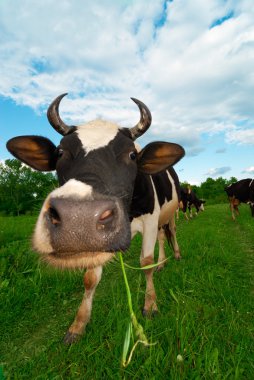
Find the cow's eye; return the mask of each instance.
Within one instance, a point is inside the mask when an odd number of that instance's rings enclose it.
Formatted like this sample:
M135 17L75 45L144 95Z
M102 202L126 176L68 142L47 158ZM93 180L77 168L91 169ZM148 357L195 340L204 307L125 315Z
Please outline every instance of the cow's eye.
M131 160L135 160L137 155L135 151L133 151L129 153L129 157Z

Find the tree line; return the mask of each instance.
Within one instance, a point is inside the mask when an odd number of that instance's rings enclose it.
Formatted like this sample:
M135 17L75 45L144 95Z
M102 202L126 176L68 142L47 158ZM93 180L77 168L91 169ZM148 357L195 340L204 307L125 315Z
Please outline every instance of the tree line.
M7 159L4 163L0 163L0 215L9 215L32 214L38 213L46 197L52 190L58 186L57 178L54 173L37 172L26 166L16 159ZM189 184L185 182L180 184L184 187L190 185L192 189L196 194L198 198L206 200L208 204L224 203L228 200L224 188L231 183L238 180L234 177L230 178L230 181L220 177L216 179L208 178L199 186Z
M208 177L205 182L203 182L198 186L189 184L185 182L180 184L183 188L184 187L190 186L193 191L195 192L196 196L200 199L207 200L205 201L209 204L214 204L223 203L227 202L227 195L225 191L224 192L225 187L232 183L237 181L237 177L232 177L228 180L221 177L214 179L210 177Z
M7 159L4 163L0 163L0 215L9 215L32 214L38 212L48 193L57 187L57 180L54 174L50 173L37 172L22 164L19 160L13 159Z

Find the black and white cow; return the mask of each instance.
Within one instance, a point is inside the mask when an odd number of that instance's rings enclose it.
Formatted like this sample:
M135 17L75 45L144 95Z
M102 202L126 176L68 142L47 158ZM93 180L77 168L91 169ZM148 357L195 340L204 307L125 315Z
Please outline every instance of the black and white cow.
M135 139L143 134L151 125L151 115L149 110L140 100L132 99L140 109L140 122L132 128L121 128L115 124L106 121L96 120L80 126L67 126L59 117L59 104L65 93L54 100L48 110L48 121L63 137L57 147L47 138L36 136L19 136L8 141L7 148L14 156L33 168L40 171L56 170L60 186L48 195L39 214L33 237L33 248L41 254L44 260L54 266L62 268L87 268L84 278L85 294L76 316L65 337L65 343L72 343L81 335L90 318L94 292L101 278L103 265L112 259L117 251L125 251L130 245L131 237L138 231L143 234L142 249L140 261L142 267L154 263L154 248L160 226L167 225L176 257L180 256L175 230L174 213L178 206L179 183L177 175L171 166L180 160L185 154L184 149L178 144L163 142L152 142L139 151L134 143ZM146 269L145 274L147 282L144 309L144 314L157 312L156 297L153 281L153 269Z
M204 205L206 201L204 200L199 199L191 188L189 185L187 188L181 187L180 190L180 202L179 207L183 212L186 220L188 220L189 219L187 215L187 207L189 211L189 217L191 218L193 217L192 210L193 206L196 210L196 216L200 211L204 211ZM177 212L177 219L179 219L179 209Z
M254 179L247 178L249 179L244 179L237 182L231 184L225 188L226 193L227 193L230 204L230 208L232 216L232 219L235 220L235 211L239 216L239 211L238 207L241 202L249 204L250 206L252 216L254 217Z

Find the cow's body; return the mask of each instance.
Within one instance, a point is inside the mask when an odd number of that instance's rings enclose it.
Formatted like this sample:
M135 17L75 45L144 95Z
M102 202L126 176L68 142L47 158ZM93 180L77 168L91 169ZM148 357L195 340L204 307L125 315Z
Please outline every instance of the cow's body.
M134 191L130 215L132 220L131 225L132 238L139 231L142 235L142 252L150 252L150 256L153 255L156 239L158 239L159 247L159 253L158 262L161 263L166 259L164 247L165 236L173 249L175 258L178 260L181 258L178 244L176 238L175 218L174 216L178 207L180 190L180 186L178 177L172 166L166 170L155 175L145 176L142 179L137 176L136 185ZM162 270L163 263L156 268ZM153 227L158 226L158 231Z
M200 211L204 211L204 205L205 201L198 198L191 188L189 187L185 188L181 187L180 190L180 207L178 208L182 209L183 213L184 213L185 219L189 219L187 215L187 208L189 211L189 217L192 218L193 216L192 212L192 208L196 208L196 216ZM177 212L177 219L179 218Z
M228 196L232 218L234 221L235 219L235 212L239 215L239 211L238 207L240 203L246 203L250 205L251 213L253 217L254 215L254 179L253 179L247 178L249 179L244 179L237 182L231 184L225 188L225 190Z
M174 214L178 204L179 185L177 176L171 166L184 156L184 149L177 144L160 142L148 144L145 148L138 152L133 141L143 133L151 124L151 113L141 101L133 100L138 104L141 116L140 121L135 127L129 129L121 128L114 124L99 120L77 127L68 127L62 121L58 113L58 107L63 95L57 98L49 107L48 116L51 125L64 136L57 148L49 139L36 136L22 136L11 139L6 145L13 155L37 170L52 170L56 169L60 186L48 195L42 207L36 226L33 238L33 246L49 264L62 268L87 268L84 278L85 292L84 297L74 321L65 337L65 343L72 343L83 331L90 318L93 296L102 274L102 266L113 258L116 251L124 251L129 247L132 235L139 231L143 236L141 259L142 266L153 263L154 247L159 227L166 223L171 233L171 240L176 256L180 255L175 235ZM146 269L145 273L147 282L144 310L144 314L157 312L156 297L153 282L153 269Z

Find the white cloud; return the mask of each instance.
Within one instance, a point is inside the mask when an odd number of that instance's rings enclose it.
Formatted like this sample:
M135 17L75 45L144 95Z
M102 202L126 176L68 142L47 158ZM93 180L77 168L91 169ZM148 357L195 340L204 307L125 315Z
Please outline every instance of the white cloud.
M243 171L243 173L245 173L254 174L254 166L250 166L252 167L245 168Z
M231 167L225 166L226 167L213 168L209 169L207 173L206 174L207 176L212 177L217 177L222 175L230 171L231 169Z
M230 132L227 132L226 137L228 142L231 143L247 144L254 145L254 128L241 130L238 128Z
M23 0L17 9L15 2L0 2L0 53L1 71L0 94L11 98L19 104L28 105L36 110L44 110L54 97L64 92L71 92L61 106L61 114L73 123L93 119L99 116L110 119L127 126L135 124L138 117L136 106L128 99L133 96L143 100L151 109L153 116L153 126L148 135L164 137L183 144L189 156L201 152L200 135L224 132L228 143L254 144L254 112L253 101L254 79L254 12L252 0L236 1L210 0L177 0L170 2L147 0L98 1L64 0L60 2L49 0L38 2L31 0ZM247 129L239 126L238 121L247 119L252 121Z

